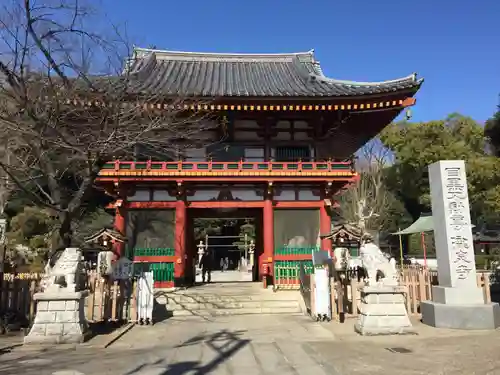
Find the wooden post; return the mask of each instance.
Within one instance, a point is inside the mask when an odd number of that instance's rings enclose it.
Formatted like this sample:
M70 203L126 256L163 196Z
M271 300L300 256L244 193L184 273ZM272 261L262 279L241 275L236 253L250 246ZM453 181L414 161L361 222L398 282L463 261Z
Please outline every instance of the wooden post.
M359 292L358 288L359 284L356 279L351 279L351 289L352 309L352 315L357 317L358 313L358 300Z
M114 229L118 232L124 236L126 235L126 220L125 218L126 214L125 207L123 207L124 201L119 201L121 202L119 206L116 206L115 210ZM115 254L119 254L119 256L115 255L115 258L117 258L124 255L125 251L125 243L121 242L114 242L113 247Z
M330 279L330 290L331 304L332 316L332 320L337 320L338 318L338 312L336 304L336 293L337 295L336 286L336 282L335 280L332 276Z
M425 281L426 279L425 274L427 273L427 269L422 269L418 274L419 294L419 304L420 306L420 302L427 300L426 291Z
M274 215L271 197L268 196L264 202L263 213L263 235L264 239L263 258L264 258L263 263L269 263L269 258L273 258L274 248ZM271 264L269 264L269 270L271 274Z
M345 297L344 293L344 289L342 281L341 282L340 280L336 282L337 294L337 309L339 320L339 321L343 323L345 318L345 312L346 314L344 303Z
M184 285L185 274L186 268L186 237L185 233L186 227L186 202L182 199L178 199L176 203L175 218L175 253L176 261L174 267L174 286L180 286Z
M320 207L320 234L325 235L330 233L331 231L331 218L327 211L326 207L324 205ZM330 239L321 239L321 250L326 251L328 251L332 256L332 240Z
M316 313L315 308L315 280L313 276L313 274L311 274L310 285L310 289L311 297L310 295L311 307L310 309L311 313L311 317L314 317Z
M111 313L110 320L115 321L117 320L117 309L118 289L118 281L114 281L112 285L111 286L112 290L111 291Z
M137 281L133 279L132 283L130 303L130 320L132 321L136 321L138 320L137 309Z

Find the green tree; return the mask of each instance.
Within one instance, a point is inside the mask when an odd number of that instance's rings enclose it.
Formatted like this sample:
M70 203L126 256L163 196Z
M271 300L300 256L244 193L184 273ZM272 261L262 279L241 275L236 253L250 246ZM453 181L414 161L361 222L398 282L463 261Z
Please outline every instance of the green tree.
M209 218L198 218L194 220L194 235L196 243L200 241L205 242L206 236L219 235L221 234L222 228L224 224L224 220L213 218L207 219Z
M487 138L492 152L495 156L500 157L500 104L497 108L497 112L493 116L493 117L487 120L485 124L484 130L484 134Z
M487 141L484 136L482 127L471 118L457 114L452 114L443 120L420 123L414 123L402 122L393 124L384 130L380 137L385 147L389 148L394 154L394 164L388 169L387 183L392 192L399 197L414 220L418 218L422 212L430 212L430 194L428 172L428 165L440 160L449 160L462 159L466 161L467 170L469 195L473 220L491 220L500 210L500 190L498 186L500 182L500 160L490 155L487 151Z
M24 210L12 218L10 222L10 230L6 233L7 245L7 250L6 254L7 262L16 267L27 267L34 271L40 271L51 246L51 236L57 225L57 215L48 209L31 206L26 206Z

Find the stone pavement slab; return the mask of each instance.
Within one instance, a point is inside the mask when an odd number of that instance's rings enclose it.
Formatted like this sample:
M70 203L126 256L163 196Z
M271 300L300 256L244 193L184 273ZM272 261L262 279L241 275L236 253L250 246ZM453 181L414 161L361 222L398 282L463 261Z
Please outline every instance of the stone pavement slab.
M135 327L109 348L78 347L43 350L16 350L0 357L0 373L5 374L49 375L63 371L91 375L109 374L118 375L178 375L205 374L226 375L267 374L322 375L326 374L337 375L337 372L314 353L307 343L334 339L333 334L319 323L302 316L270 316L263 315L254 317L242 316L205 319L199 318L170 319L154 326Z

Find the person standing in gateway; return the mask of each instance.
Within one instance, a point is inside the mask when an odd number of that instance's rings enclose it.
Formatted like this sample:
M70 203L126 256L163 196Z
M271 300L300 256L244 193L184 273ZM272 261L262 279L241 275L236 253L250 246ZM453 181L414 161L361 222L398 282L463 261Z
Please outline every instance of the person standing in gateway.
M212 259L211 254L209 249L207 248L202 257L200 262L200 266L202 270L202 281L204 284L206 280L209 284L211 280L211 269L212 269L211 265Z

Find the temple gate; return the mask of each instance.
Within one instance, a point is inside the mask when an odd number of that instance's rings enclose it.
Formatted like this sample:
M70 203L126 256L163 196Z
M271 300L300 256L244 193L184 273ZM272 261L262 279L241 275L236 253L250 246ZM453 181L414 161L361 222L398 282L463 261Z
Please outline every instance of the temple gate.
M379 132L403 110L415 103L414 96L422 82L414 75L384 82L358 82L337 80L325 77L313 52L282 54L218 54L162 51L136 48L130 66L135 87L161 93L157 109L180 97L202 98L206 104L184 105L186 111L205 111L214 126L204 131L206 142L180 151L176 157L169 159L147 154L147 148L127 159L113 160L103 166L97 182L117 198L112 207L115 211L115 229L129 238L127 245L116 244L116 250L153 271L156 287L193 284L193 260L197 251L190 226L191 217L201 210L213 210L224 216L236 210L254 210L258 218L256 226L259 240L255 244L255 279L279 282L282 265L310 262L312 251L332 251L331 239L319 237L331 232L331 211L336 208L335 194L357 178L352 156L358 148Z

